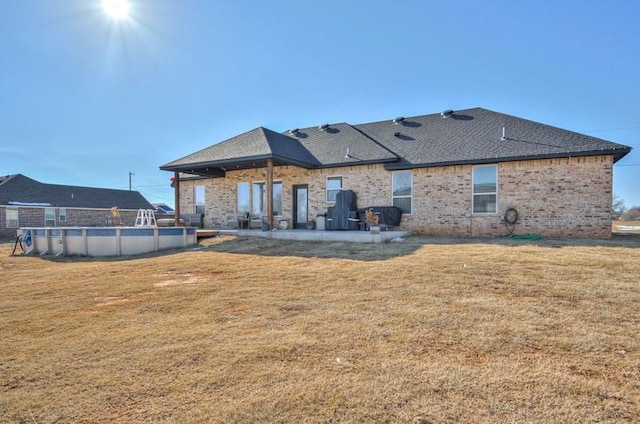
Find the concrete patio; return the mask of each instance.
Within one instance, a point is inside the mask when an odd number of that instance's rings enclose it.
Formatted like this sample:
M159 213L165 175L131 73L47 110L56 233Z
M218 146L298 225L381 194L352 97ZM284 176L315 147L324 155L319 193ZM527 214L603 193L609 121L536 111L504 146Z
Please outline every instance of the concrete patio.
M259 229L232 229L228 230L222 229L216 230L219 235L231 235L243 237L257 237L270 238L284 240L309 241L345 242L364 243L377 243L386 242L397 238L409 236L409 231L382 231L377 234L372 234L368 231L336 231L314 230L282 230L262 231Z

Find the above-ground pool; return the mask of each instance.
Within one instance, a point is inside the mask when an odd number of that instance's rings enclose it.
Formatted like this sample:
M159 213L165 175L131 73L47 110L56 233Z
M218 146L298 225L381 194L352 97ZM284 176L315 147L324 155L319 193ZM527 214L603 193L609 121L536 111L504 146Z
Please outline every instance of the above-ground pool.
M196 227L171 227L167 228L145 227L57 227L55 228L20 228L17 233L22 235L22 243L25 254L33 254L63 256L77 255L86 256L125 256L136 255L174 248L186 247L197 243Z

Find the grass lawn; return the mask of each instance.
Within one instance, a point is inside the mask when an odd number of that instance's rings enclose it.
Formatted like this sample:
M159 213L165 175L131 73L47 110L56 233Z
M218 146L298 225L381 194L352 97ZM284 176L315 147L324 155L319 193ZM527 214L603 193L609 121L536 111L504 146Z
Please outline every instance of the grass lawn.
M403 242L376 245L297 242L223 237L189 250L125 259L10 257L13 245L0 243L0 423L128 422L202 423L217 422L421 423L640 422L640 245L639 241L587 243L499 240L458 241L412 237Z

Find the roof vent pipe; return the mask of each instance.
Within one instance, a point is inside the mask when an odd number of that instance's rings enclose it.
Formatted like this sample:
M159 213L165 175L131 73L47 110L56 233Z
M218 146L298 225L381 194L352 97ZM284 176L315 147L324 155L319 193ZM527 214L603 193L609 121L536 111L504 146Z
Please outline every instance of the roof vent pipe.
M507 141L508 139L508 137L506 135L506 129L503 125L502 130L502 134L501 141Z
M446 110L442 112L441 113L442 118L447 118L453 115L454 113L454 111L452 110Z

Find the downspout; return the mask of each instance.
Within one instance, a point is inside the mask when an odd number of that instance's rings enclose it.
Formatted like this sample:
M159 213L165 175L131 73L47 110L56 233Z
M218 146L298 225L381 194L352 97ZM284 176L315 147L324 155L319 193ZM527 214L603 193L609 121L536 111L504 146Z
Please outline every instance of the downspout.
M273 229L273 159L269 158L267 161L267 214L268 216L267 221L269 230Z
M180 180L178 171L174 171L174 189L175 217L174 226L179 228L180 224Z

